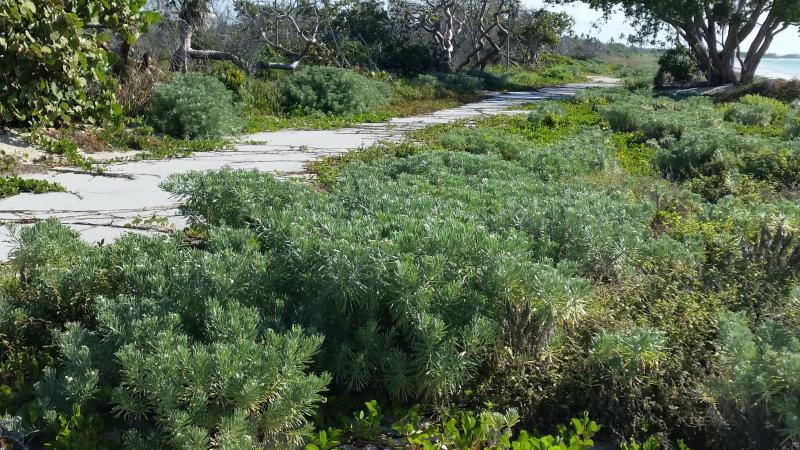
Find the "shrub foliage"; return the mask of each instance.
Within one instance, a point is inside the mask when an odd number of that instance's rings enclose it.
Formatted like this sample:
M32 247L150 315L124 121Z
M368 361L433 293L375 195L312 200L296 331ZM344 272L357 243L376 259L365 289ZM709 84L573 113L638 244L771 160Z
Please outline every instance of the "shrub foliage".
M331 67L310 67L294 76L287 78L283 84L284 95L291 110L305 113L342 114L368 112L374 108L388 104L390 99L390 91L388 86L384 83L370 79L349 70Z
M168 448L334 448L346 442L390 444L384 428L389 417L403 417L393 428L411 448L591 448L593 435L634 448L681 448L774 448L797 445L798 278L800 274L797 141L784 136L785 119L777 115L764 127L725 120L731 104L716 105L704 98L675 100L617 89L584 93L572 101L533 105L530 114L443 125L417 132L418 144L387 144L314 164L321 178L314 185L283 181L262 172L225 170L172 176L163 187L182 198L191 229L166 238L128 235L109 245L87 245L66 227L48 221L20 231L9 274L0 282L0 407L18 435L50 444L78 441L97 447ZM571 422L574 429L539 438L510 429L562 423L585 409L604 426L600 430L586 417ZM365 398L380 398L391 410L370 402L339 430L329 425L339 411L360 406ZM324 430L311 431L312 416Z
M150 121L157 130L178 138L199 138L218 137L227 135L240 127L241 121L239 114L233 103L233 96L223 83L213 77L194 74L175 76L169 82L154 86L153 106L150 116Z

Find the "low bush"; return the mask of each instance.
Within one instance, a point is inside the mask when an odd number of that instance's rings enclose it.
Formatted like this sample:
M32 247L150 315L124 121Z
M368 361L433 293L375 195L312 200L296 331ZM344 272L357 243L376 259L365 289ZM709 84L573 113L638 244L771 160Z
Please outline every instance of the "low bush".
M56 183L50 182L45 180L27 179L20 178L15 176L9 177L0 177L0 198L4 198L16 195L20 193L32 193L61 192L65 191L64 187Z
M652 90L653 82L651 78L642 76L643 77L635 77L627 78L623 79L622 85L628 90L632 92L646 92Z
M388 85L382 82L371 80L350 70L328 67L310 67L291 77L285 79L282 85L283 92L288 108L293 111L309 114L351 114L368 112L382 106L388 105L391 93Z
M232 94L223 83L212 77L194 74L176 76L168 82L154 86L155 97L149 119L156 130L180 138L206 138L223 136L233 132L241 127L241 119L233 101Z
M564 120L565 110L558 105L559 104L547 102L540 105L528 115L528 121L538 126L556 127Z
M122 112L126 117L141 118L146 118L151 109L152 111L155 95L154 87L159 84L168 82L171 76L171 74L156 67L146 70L131 70L123 81L117 86L116 93L117 100L122 108Z
M424 74L407 81L401 80L393 86L394 94L398 97L404 100L421 100L433 98L442 95L447 88L435 75Z
M800 98L800 80L792 80L770 79L742 86L729 90L719 95L719 100L726 102L736 101L744 96L753 94L775 99L785 102L792 102Z
M492 153L498 155L507 160L518 160L524 152L532 147L531 143L521 136L504 133L499 133L488 130L482 130L461 128L441 133L434 139L436 143L451 151L464 151L475 154L483 154Z
M453 73L439 73L436 76L443 85L456 92L472 92L482 90L485 86L483 77L475 76L471 73L467 72L457 72Z
M781 101L757 95L746 95L739 101L729 105L725 113L725 120L738 123L744 125L757 125L762 127L774 124L780 124L783 120L790 109Z
M490 90L504 90L509 89L511 83L510 80L514 75L506 72L497 74L475 69L468 71L468 75L482 79L483 81L483 87Z

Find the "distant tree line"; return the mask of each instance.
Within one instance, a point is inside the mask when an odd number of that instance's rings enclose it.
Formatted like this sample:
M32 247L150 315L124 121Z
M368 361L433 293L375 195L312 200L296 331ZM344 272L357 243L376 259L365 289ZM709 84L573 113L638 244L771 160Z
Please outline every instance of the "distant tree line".
M542 50L558 44L560 37L571 32L573 21L570 15L526 7L517 0L388 0L338 0L234 0L232 4L216 4L211 0L157 0L148 6L162 15L162 22L140 41L139 52L170 59L172 70L186 71L193 60L228 60L248 72L269 69L294 70L304 62L370 70L389 70L404 73L416 73L433 70L450 70L482 68L490 64L531 64L536 62Z

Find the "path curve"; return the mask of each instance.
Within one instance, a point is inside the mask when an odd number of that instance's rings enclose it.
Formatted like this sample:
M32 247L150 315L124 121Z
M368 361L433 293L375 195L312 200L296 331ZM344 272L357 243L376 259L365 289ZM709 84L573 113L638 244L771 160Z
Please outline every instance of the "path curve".
M5 224L14 223L29 224L52 216L75 229L89 242L111 241L128 232L157 233L150 225L130 227L133 222L144 222L153 217L162 218L178 230L187 224L178 209L178 199L158 187L170 175L191 171L211 170L226 167L234 169L254 169L282 176L302 175L308 162L325 156L339 154L385 141L399 141L411 132L428 126L484 116L522 113L512 107L540 100L569 97L580 89L606 86L610 83L584 83L545 88L534 91L493 94L484 100L425 115L394 119L383 123L363 124L355 127L333 130L285 130L252 134L241 137L233 150L196 153L186 158L121 162L107 165L104 176L77 172L53 171L41 174L23 175L28 178L44 179L60 183L70 193L22 194L0 200L0 261L6 261L11 250L15 245Z

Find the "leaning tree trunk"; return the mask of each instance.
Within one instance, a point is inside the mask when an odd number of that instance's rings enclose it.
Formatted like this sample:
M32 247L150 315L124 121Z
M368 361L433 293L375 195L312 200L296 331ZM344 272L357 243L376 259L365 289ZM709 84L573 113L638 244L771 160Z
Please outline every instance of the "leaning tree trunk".
M191 25L186 20L180 20L179 24L180 30L180 39L179 46L172 55L171 62L171 71L186 73L188 69L189 50L191 49L193 32Z
M171 70L185 73L188 69L188 62L189 58L210 60L227 61L231 62L247 73L257 70L271 69L292 71L296 70L302 60L310 50L316 39L311 39L307 42L305 47L294 62L290 63L262 62L252 67L235 54L229 52L213 50L200 50L192 48L193 29L187 21L181 20L180 24L180 41L179 46L172 55L171 62Z

